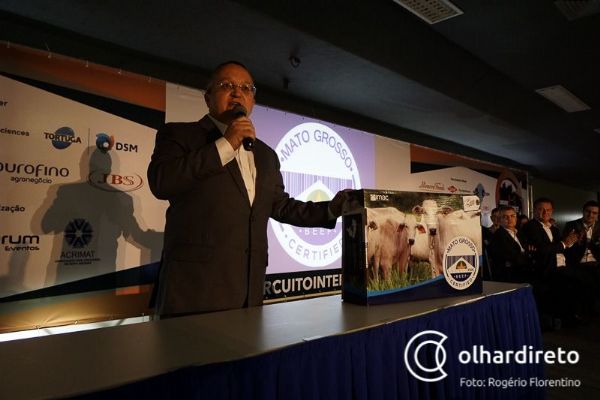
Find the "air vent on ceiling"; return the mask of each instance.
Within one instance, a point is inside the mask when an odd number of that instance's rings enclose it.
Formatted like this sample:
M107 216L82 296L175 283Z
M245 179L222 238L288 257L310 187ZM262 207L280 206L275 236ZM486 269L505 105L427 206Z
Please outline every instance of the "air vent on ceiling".
M453 17L463 14L463 13L460 9L450 2L446 0L393 0L397 3L423 20L430 24L434 24Z
M576 19L592 15L600 12L600 0L557 0L553 2L560 12L570 21L576 20Z
M567 89L560 85L557 85L535 90L536 92L568 112L574 112L590 110L591 108Z

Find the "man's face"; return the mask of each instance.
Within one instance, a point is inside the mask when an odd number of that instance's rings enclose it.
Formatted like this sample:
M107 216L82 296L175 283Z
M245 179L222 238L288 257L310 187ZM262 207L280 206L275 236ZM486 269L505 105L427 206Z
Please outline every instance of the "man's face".
M205 95L205 100L209 110L209 114L221 122L229 125L235 117L231 111L236 105L243 105L249 116L255 103L254 93L245 93L238 85L253 84L253 80L248 71L239 65L233 64L227 64L220 69L214 77ZM232 90L220 86L221 83L230 83L234 85Z
M541 203L538 203L534 210L534 216L540 221L546 224L549 224L553 212L553 208L551 203L543 202L539 202Z
M517 219L517 215L515 211L511 209L507 210L502 211L500 219L500 225L507 229L511 230L515 230L516 229Z
M588 225L595 223L597 221L599 213L599 208L594 206L587 206L583 211L583 221Z
M496 226L500 224L501 220L500 222L499 215L499 211L494 211L496 212L492 212L490 218L493 224L494 225Z

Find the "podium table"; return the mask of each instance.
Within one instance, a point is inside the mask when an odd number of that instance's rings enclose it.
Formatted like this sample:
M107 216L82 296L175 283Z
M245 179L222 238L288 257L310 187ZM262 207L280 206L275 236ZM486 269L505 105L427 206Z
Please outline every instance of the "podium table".
M458 352L480 344L489 350L519 350L525 345L537 350L542 349L540 327L531 288L526 285L484 282L484 294L367 307L343 302L339 295L242 309L0 343L0 362L3 378L0 387L0 398L10 400L72 397L107 399L123 398L224 399L420 399L516 398L543 398L543 389L524 387L501 389L465 387L459 378L496 379L543 377L543 364L463 364L458 361ZM436 382L423 382L410 374L404 362L404 349L413 335L426 330L435 330L449 337L443 344L447 355L443 368L447 376Z

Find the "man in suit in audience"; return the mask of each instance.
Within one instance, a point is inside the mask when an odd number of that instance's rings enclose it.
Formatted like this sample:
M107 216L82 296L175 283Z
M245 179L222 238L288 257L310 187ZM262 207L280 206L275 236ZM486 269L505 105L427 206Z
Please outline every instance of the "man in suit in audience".
M570 233L563 238L560 233L559 229L551 223L554 206L552 201L547 198L540 198L535 200L534 205L534 218L526 224L521 231L521 243L527 246L526 249L532 251L534 258L534 279L544 279L550 277L558 268L566 267L566 260L564 254L565 249L577 241L578 237L576 233Z
M599 202L591 200L585 203L582 210L583 218L568 222L565 226L563 233L566 236L573 232L578 235L578 240L571 246L565 250L567 265L572 266L576 266L584 264L597 266L600 259L600 224L597 223L600 207Z
M266 144L257 138L254 125L249 117L255 104L255 88L253 79L247 67L234 61L221 64L213 72L204 97L210 112L198 122L165 124L157 133L155 147L148 170L148 180L151 191L157 198L170 201L166 216L163 252L158 282L155 286L157 313L161 318L262 305L265 273L268 262L267 247L267 226L269 218L298 226L334 228L345 197L344 191L339 192L331 201L315 202L303 202L292 198L285 192L278 155ZM254 148L247 150L243 145L244 139L253 142Z
M518 237L518 233L516 228L517 222L517 214L514 208L509 206L501 206L499 209L499 218L500 226L494 233L489 246L489 252L492 262L492 266L493 280L497 281L512 282L529 282L532 264L529 257Z
M578 234L571 232L563 238L558 228L551 223L553 208L553 202L547 198L537 198L534 203L533 218L522 228L520 238L522 246L533 255L533 272L531 281L533 285L537 303L541 313L550 315L554 318L571 322L579 319L578 313L580 304L579 286L576 279L567 269L564 251L578 240Z
M497 207L492 210L490 214L490 218L493 224L489 227L482 226L482 234L484 257L484 263L485 267L483 271L483 280L497 280L493 275L493 268L492 261L489 249L489 246L492 240L494 232L498 229L499 225L499 208Z
M600 225L598 222L598 217L600 209L600 204L596 201L591 200L585 203L582 210L582 218L566 223L563 235L567 236L573 232L577 234L579 238L574 244L565 250L567 265L578 280L583 290L586 305L586 312L594 312L600 309Z
M482 236L485 247L491 242L493 235L500 225L500 208L497 207L491 210L490 217L492 224L490 227L483 227Z

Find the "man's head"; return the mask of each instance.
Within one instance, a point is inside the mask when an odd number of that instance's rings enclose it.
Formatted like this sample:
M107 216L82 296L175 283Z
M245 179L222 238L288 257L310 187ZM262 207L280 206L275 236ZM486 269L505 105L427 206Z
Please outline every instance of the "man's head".
M514 208L510 206L503 206L499 208L499 216L500 214L499 221L500 225L505 228L513 231L516 229L517 221L517 214Z
M591 200L585 203L582 210L583 214L583 220L585 224L589 225L593 224L597 221L600 209L600 204L596 201Z
M492 222L493 227L496 227L500 225L500 218L499 220L500 214L500 208L496 207L497 208L492 209L491 213L490 218Z
M236 118L232 110L238 105L244 106L249 116L255 103L255 89L253 80L247 68L241 63L234 61L228 61L216 67L212 74L205 93L205 100L209 110L209 114L216 119L228 125Z
M534 210L533 211L534 217L540 221L545 224L549 225L552 218L553 208L553 202L548 198L541 197L535 200L533 206Z

